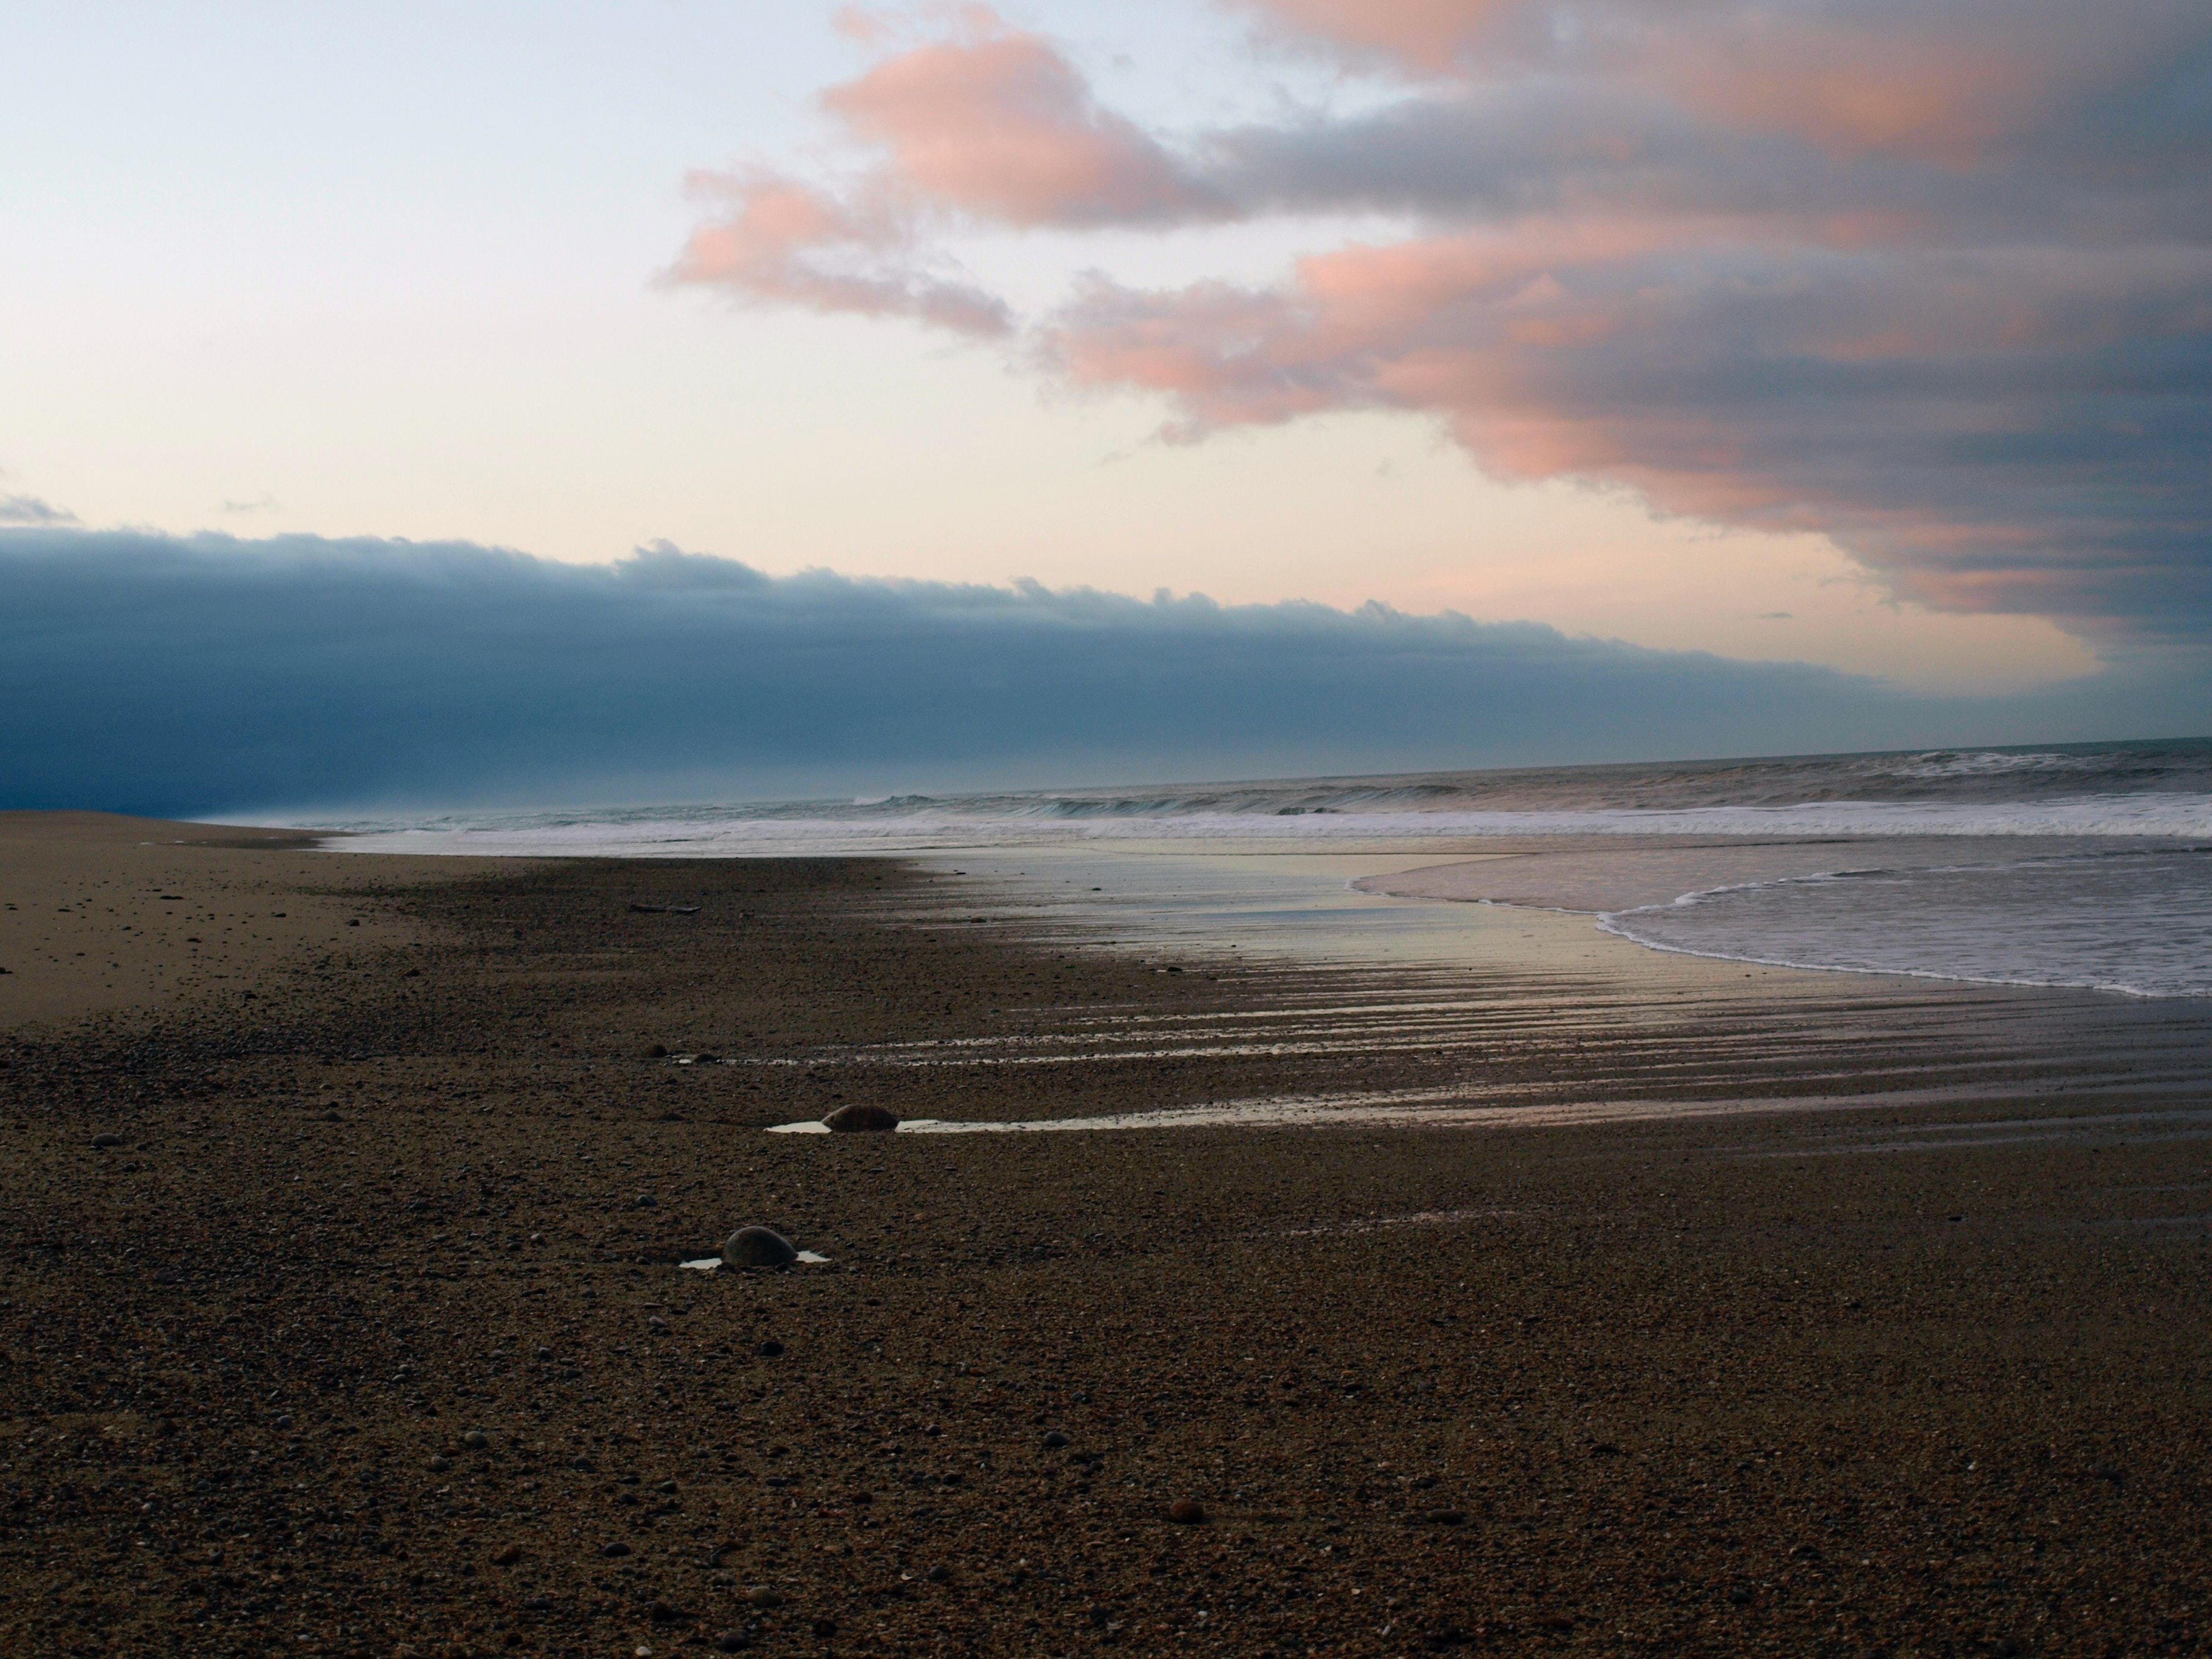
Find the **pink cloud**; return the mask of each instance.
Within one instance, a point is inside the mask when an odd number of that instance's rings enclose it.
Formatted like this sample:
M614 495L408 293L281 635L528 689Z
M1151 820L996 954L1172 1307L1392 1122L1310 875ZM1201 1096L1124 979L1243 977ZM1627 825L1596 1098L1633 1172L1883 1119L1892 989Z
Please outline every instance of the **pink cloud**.
M1512 21L1516 14L1536 9L1526 0L1231 0L1285 29L1314 37L1352 54L1385 57L1417 73L1434 73L1451 70L1474 43Z
M740 299L867 316L904 316L974 337L1005 334L1012 324L1004 302L973 286L939 278L919 268L905 228L889 215L850 205L779 174L758 171L730 174L702 173L693 179L694 192L725 204L725 214L696 229L666 276L671 282L715 289Z
M821 102L852 137L884 157L842 189L806 184L765 167L696 175L693 189L721 210L694 231L667 276L675 283L710 287L746 301L872 316L905 316L975 337L1006 334L1012 324L1006 304L972 285L932 273L921 252L927 234L953 219L1021 228L1156 221L1220 210L1220 204L1185 176L1164 149L1127 120L1099 106L1080 74L1045 40L1009 27L987 7L960 8L955 37L895 54L856 80L823 93ZM836 27L864 44L885 39L888 26L875 15L848 7L837 15Z
M2111 418L2081 378L2097 353L2203 349L2212 343L2212 253L2029 251L1966 257L1826 251L1810 259L1790 245L1729 246L1617 227L1589 234L1455 234L1312 256L1282 289L1255 290L1214 283L1158 295L1093 282L1048 330L1048 361L1076 384L1153 391L1176 411L1165 435L1185 441L1220 428L1279 423L1327 410L1388 409L1435 419L1491 473L1516 480L1570 478L1635 489L1660 510L1732 525L1832 532L1921 597L1983 608L2100 609L2099 579L2087 546L2113 530L2094 510L2066 523L2068 498L2109 488L2107 465L2072 428ZM2155 473L2172 464L2154 443L2138 456ZM2031 550L2057 559L2070 576L2056 581Z
M2122 86L2138 71L2202 44L2205 21L2200 0L2111 0L2093 8L2074 0L2009 0L2006 5L1812 3L1780 7L1756 0L1224 0L1354 61L1380 58L1418 76L1481 83L1538 70L1656 89L1709 118L1802 137L1841 149L1885 149L1960 161Z
M977 11L961 39L924 46L884 62L855 82L827 92L821 101L858 136L890 151L889 183L931 204L1014 226L1077 225L1152 220L1201 210L1210 205L1161 146L1129 122L1097 105L1083 77L1048 41L1006 27L988 12Z

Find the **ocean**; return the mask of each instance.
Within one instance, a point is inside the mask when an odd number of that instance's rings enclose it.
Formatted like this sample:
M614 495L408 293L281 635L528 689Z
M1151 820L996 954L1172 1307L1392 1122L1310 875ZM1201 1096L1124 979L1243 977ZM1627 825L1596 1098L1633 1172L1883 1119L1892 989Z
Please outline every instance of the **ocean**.
M348 850L494 854L690 857L880 853L986 866L992 877L1135 899L1191 917L1245 918L1255 939L1304 908L1349 937L1367 909L1409 900L1515 905L1589 915L1593 927L1655 951L1820 970L2081 988L2149 999L2212 997L2212 738L982 793L908 793L849 799L351 817L320 825L356 833ZM1381 860L1354 884L1348 854Z

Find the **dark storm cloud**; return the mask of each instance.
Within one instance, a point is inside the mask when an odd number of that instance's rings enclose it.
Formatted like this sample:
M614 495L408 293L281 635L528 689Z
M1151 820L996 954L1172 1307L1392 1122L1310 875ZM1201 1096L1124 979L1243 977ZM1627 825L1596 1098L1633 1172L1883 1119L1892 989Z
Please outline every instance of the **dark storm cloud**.
M1093 592L856 580L823 573L772 579L737 562L656 547L609 567L571 567L470 545L20 530L0 532L0 807L101 806L178 814L374 803L597 800L802 793L916 785L1039 784L1841 748L2062 733L2029 706L1917 700L1841 674L1568 638L1548 628L1305 605L1219 606L1199 598L1149 602Z

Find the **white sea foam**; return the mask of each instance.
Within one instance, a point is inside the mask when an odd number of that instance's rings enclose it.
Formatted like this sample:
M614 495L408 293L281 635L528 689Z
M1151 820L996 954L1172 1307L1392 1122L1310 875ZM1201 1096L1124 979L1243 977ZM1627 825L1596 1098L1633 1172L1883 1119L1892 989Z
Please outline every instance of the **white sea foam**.
M1340 811L1291 816L1194 811L1151 816L1083 817L912 812L892 816L608 817L592 821L530 822L490 817L476 822L404 827L366 821L346 843L348 852L526 856L714 857L905 852L1111 842L1295 843L1416 842L1528 836L2148 837L2212 840L2212 793L2142 793L1994 802L1851 801L1661 809L1616 808L1513 811Z
M2150 998L2212 996L2212 850L2136 848L2073 855L1900 868L1865 867L1712 887L1683 894L1670 902L1603 915L1600 927L1658 951L1779 966L1929 977L1994 984L2079 988Z

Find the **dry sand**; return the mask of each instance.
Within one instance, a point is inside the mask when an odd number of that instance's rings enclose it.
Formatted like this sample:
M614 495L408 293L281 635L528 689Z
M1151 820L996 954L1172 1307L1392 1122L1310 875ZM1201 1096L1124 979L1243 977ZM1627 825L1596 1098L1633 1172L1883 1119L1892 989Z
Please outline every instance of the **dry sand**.
M246 992L276 963L322 951L385 948L415 936L406 925L353 906L345 893L359 878L386 881L405 872L363 871L357 860L331 860L313 852L318 838L293 830L167 822L97 813L0 812L0 1028L111 1010L166 1006L182 995Z
M1818 992L1571 970L1146 963L972 921L946 884L887 862L423 864L179 842L201 830L12 822L0 851L23 987L1 979L0 1139L11 1200L0 1225L0 1650L17 1654L1237 1653L2184 1653L2206 1647L2212 1541L2212 1130L2202 1009L1847 981ZM1577 1103L1791 1107L1598 1125L798 1138L762 1130L860 1100L911 1115L1022 1121L1263 1097L1443 1091L1536 1110ZM706 1276L680 1268L744 1221L773 1224L832 1267Z

